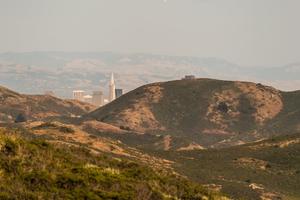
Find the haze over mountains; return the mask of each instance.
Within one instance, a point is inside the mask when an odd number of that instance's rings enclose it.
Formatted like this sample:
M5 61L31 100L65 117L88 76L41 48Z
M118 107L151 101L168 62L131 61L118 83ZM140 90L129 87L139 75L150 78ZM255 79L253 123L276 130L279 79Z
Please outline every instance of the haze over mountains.
M296 90L300 88L300 64L296 63L283 66L250 67L240 66L225 60L217 58L183 57L169 56L146 54L130 54L103 52L104 53L90 52L29 52L27 53L4 53L0 54L0 84L8 87L22 93L42 93L46 90L53 90L59 97L71 97L71 93L73 89L83 89L89 91L101 89L105 91L110 73L113 72L116 74L116 81L118 86L128 91L145 84L153 82L180 79L187 74L193 74L199 77L215 78L231 80L246 80L264 83L275 87L282 90Z

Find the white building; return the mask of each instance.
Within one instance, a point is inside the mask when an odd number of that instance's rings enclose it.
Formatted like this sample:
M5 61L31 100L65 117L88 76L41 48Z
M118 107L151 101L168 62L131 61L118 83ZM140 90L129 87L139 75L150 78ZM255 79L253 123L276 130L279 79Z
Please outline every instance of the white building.
M100 107L104 105L104 96L102 91L94 91L92 97L92 104L98 107Z
M85 97L84 92L83 90L74 90L73 93L73 99L80 101L84 101L84 95Z
M114 74L112 72L111 77L109 85L109 102L111 102L116 99L115 88L116 90L114 78Z
M109 100L108 99L104 99L104 105L109 103Z
M86 95L82 98L84 98L84 102L92 104L92 96L90 95Z

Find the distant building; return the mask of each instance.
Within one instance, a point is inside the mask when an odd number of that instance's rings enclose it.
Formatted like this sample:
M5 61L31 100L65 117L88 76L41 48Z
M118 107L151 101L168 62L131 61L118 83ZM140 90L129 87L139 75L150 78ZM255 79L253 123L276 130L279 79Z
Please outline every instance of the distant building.
M123 89L115 89L115 94L116 98L118 98L123 95Z
M193 80L197 78L193 75L185 75L185 77L181 80Z
M86 95L83 97L84 101L84 102L92 104L92 96L90 95Z
M96 106L100 107L104 105L104 96L102 91L94 91L92 97L92 104Z
M73 93L73 99L80 101L84 101L84 91L82 90L74 90Z
M49 90L50 91L45 91L44 94L46 95L55 97L55 93L54 92Z
M104 99L104 105L109 103L110 102L109 99Z

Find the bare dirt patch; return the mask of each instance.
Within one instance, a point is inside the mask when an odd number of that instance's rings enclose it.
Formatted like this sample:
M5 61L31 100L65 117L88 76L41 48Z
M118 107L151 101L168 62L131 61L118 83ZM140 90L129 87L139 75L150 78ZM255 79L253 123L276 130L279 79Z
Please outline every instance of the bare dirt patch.
M237 117L241 114L238 110L239 100L239 95L241 95L237 93L232 89L226 89L220 92L216 92L213 96L210 102L211 102L209 106L206 114L206 118L211 122L219 126L219 128L224 130L228 128L229 121L226 119L225 115L232 120L237 120Z
M126 109L122 111L118 114L117 118L120 119L119 122L121 124L126 124L127 128L128 126L130 130L135 130L140 132L144 132L146 130L163 130L165 129L156 119L153 113L151 108L151 104L159 102L163 95L163 91L162 87L157 84L146 87L144 93L143 91L143 96L142 96L135 100L135 102L130 106Z
M242 93L247 95L247 96L250 100L251 105L256 109L256 111L253 115L256 121L260 124L264 124L264 122L275 117L282 109L283 108L283 104L280 93L279 91L271 87L263 86L261 84L236 82L235 84L242 92Z
M254 145L249 148L251 148L256 150L269 147L273 147L284 148L289 147L291 145L300 144L300 138L295 138L297 139L288 139L283 141L277 142L265 142L260 144Z
M230 135L233 134L229 132L224 130L216 129L206 129L201 133L212 135Z
M251 109L251 113L249 113L254 119L257 124L262 125L267 121L274 118L281 111L283 107L283 103L280 92L272 87L264 86L260 84L251 83L243 82L235 82L234 85L224 89L221 91L214 93L210 101L206 115L206 118L211 122L217 125L221 130L225 130L229 128L229 126L239 121L242 113L242 99L245 98L250 104L248 109L252 108Z
M166 135L168 136L165 136L163 141L164 145L164 149L165 151L170 150L171 146L172 138L170 135Z
M200 150L204 150L205 148L200 145L196 143L192 143L188 145L189 146L179 148L179 149L176 150L178 151L185 151Z

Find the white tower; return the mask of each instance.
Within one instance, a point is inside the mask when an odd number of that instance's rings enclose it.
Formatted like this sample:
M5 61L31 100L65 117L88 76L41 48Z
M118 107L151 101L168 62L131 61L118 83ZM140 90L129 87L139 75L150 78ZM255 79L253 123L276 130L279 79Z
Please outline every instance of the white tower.
M109 101L111 102L116 99L115 91L115 87L114 76L112 72L110 81L109 86Z

